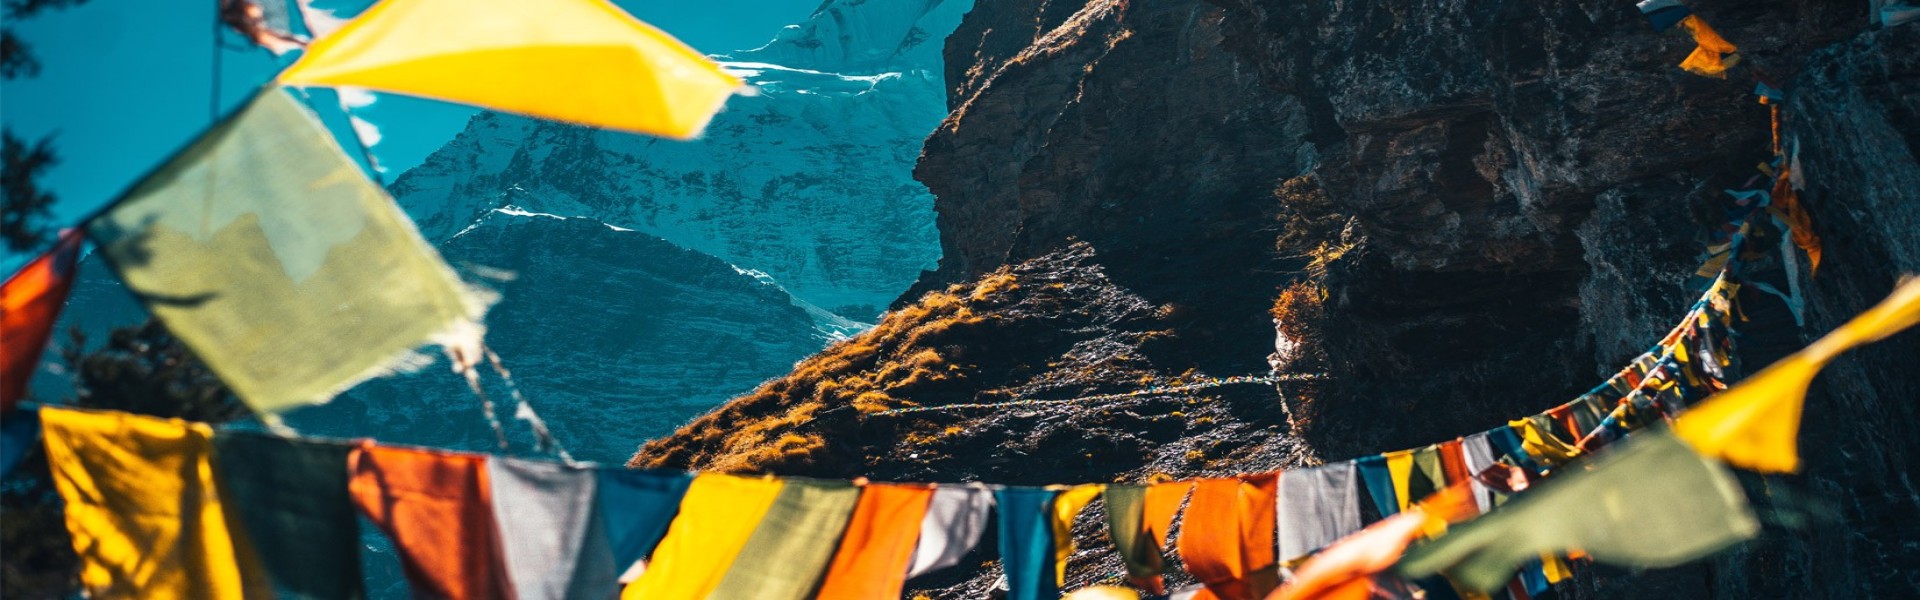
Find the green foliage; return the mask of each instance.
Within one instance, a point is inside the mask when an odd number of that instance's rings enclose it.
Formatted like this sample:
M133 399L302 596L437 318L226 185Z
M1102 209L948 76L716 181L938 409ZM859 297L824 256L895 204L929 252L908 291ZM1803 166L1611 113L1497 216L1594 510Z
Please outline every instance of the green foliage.
M51 230L44 223L51 214L50 209L56 198L51 192L41 188L38 181L45 171L59 163L50 136L30 144L15 136L11 130L0 131L0 162L4 163L0 173L0 188L4 188L4 204L0 206L0 236L10 251L27 252L38 250L51 239Z

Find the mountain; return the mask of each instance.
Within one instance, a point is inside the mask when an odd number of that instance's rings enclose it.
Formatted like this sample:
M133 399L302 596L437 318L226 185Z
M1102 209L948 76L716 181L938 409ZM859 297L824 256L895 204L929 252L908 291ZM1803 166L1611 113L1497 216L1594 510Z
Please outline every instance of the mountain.
M1655 33L1631 2L1296 3L1279 0L1058 1L980 0L946 42L949 113L925 144L915 175L935 196L942 260L870 330L803 360L792 371L638 451L629 465L802 475L1035 484L1146 480L1287 469L1444 441L1573 399L1655 341L1697 296L1683 284L1728 205L1723 189L1741 187L1772 154L1769 106L1754 102L1756 76L1785 90L1778 139L1795 151L1802 196L1826 248L1819 271L1780 258L1779 231L1761 225L1741 277L1803 292L1803 327L1785 302L1750 285L1741 292L1737 372L1753 372L1881 299L1903 274L1920 272L1920 93L1920 26L1877 27L1857 2L1697 0L1686 4L1740 49L1743 65L1725 80L1691 75L1676 67L1696 46L1683 32ZM1920 333L1909 332L1848 355L1814 386L1802 435L1805 475L1744 481L1773 522L1760 538L1700 564L1634 573L1592 567L1560 589L1568 597L1908 597L1920 592L1920 551L1910 517L1920 503L1911 475L1920 464L1913 398L1920 397ZM908 583L911 593L937 598L986 598L1000 570L985 547L961 568ZM1111 578L1121 568L1091 509L1074 528L1083 548L1066 564L1067 589ZM1230 385L1146 395L1113 395L1269 370L1297 377L1276 386Z
M810 314L781 289L720 260L640 232L619 229L596 221L498 208L440 246L447 260L487 279L501 299L488 311L488 343L500 354L518 386L578 459L617 460L641 440L659 436L738 391L786 370L798 358L818 348L825 337ZM493 435L467 386L439 360L417 372L373 380L351 390L329 404L292 412L288 422L305 433L344 436L376 435L384 441L480 451L491 449ZM505 388L490 384L489 393L517 442L526 439L524 425L510 421L514 407Z
M909 175L921 142L946 112L938 41L970 6L966 0L896 2L835 1L822 6L808 22L789 27L765 47L735 53L725 65L752 85L753 93L732 99L699 139L685 143L494 113L481 113L453 141L393 183L392 192L432 241L448 240L489 210L512 205L530 211L589 218L651 234L775 278L798 298L855 321L868 321L940 257L930 194Z

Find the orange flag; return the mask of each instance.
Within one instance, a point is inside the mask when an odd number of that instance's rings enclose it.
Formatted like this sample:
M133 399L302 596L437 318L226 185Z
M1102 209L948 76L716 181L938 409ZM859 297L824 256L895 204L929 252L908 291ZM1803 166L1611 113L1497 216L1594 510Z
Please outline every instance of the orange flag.
M393 541L415 596L468 599L508 598L511 587L504 581L506 570L496 562L501 554L493 524L484 456L435 452L379 446L367 443L348 456L352 478L349 488L357 507Z
M1808 254L1810 273L1816 273L1822 257L1822 245L1819 236L1814 232L1811 218L1800 202L1791 182L1791 167L1783 165L1779 176L1771 196L1770 210L1777 214L1789 225L1792 242Z
M1723 38L1713 29L1696 15L1689 15L1679 22L1688 29L1697 45L1696 49L1678 66L1684 70L1698 75L1725 79L1727 69L1739 63L1739 57L1731 54L1738 50L1735 46Z
M1278 472L1240 476L1234 479L1204 479L1196 481L1177 546L1188 571L1206 586L1194 600L1249 600L1265 597L1278 583L1275 529Z
M30 262L0 286L0 412L11 411L26 394L26 388L50 337L56 320L70 292L82 238L76 229L62 233L54 248Z
M914 554L922 520L934 491L931 487L896 484L871 484L864 487L817 597L835 600L893 600L901 597L908 568Z

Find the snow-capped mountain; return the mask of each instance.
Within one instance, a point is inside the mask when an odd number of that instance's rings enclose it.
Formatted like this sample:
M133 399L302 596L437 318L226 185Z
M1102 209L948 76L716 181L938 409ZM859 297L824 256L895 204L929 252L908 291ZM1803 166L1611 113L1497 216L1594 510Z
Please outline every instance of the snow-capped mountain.
M967 0L884 2L837 0L820 8L807 23L788 27L767 45L720 58L757 91L733 99L698 141L679 142L495 113L478 114L454 140L394 182L394 195L435 243L450 239L490 210L514 205L528 211L589 218L659 236L675 244L718 257L742 269L768 274L801 300L857 321L868 321L939 258L930 193L910 175L923 140L946 113L938 43L972 4Z

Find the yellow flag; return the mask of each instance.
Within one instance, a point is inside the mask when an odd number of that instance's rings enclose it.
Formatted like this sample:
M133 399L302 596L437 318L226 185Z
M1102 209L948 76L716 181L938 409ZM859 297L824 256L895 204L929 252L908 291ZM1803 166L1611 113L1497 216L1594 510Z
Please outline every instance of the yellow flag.
M681 511L660 543L644 573L621 592L622 600L662 598L706 598L715 589L781 493L785 483L779 480L703 473L695 478L681 502Z
M1409 505L1414 499L1410 498L1410 487L1413 464L1412 450L1402 450L1384 454L1400 511L1406 511Z
M335 32L312 43L303 57L278 77L287 85L357 87L468 104L486 108L581 124L679 138L695 137L742 82L668 34L637 20L606 0L383 0Z
M81 584L95 598L184 598L237 599L263 596L263 591L246 587L266 582L250 557L237 555L211 467L211 431L207 425L114 412L88 412L47 407L41 410L46 452L55 488L64 500L66 521L76 553L82 561Z
M1839 354L1854 347L1880 340L1920 322L1920 278L1910 278L1879 304L1800 351L1777 362L1725 392L1716 395L1680 416L1674 424L1675 434L1699 452L1744 469L1765 472L1793 472L1798 470L1797 438L1807 390L1817 372Z
M1052 529L1055 551L1056 585L1064 585L1068 559L1076 549L1071 533L1072 524L1079 512L1106 488L1102 484L1087 484L1074 487L1061 492L1056 496L1053 507L1055 513L1052 520Z

